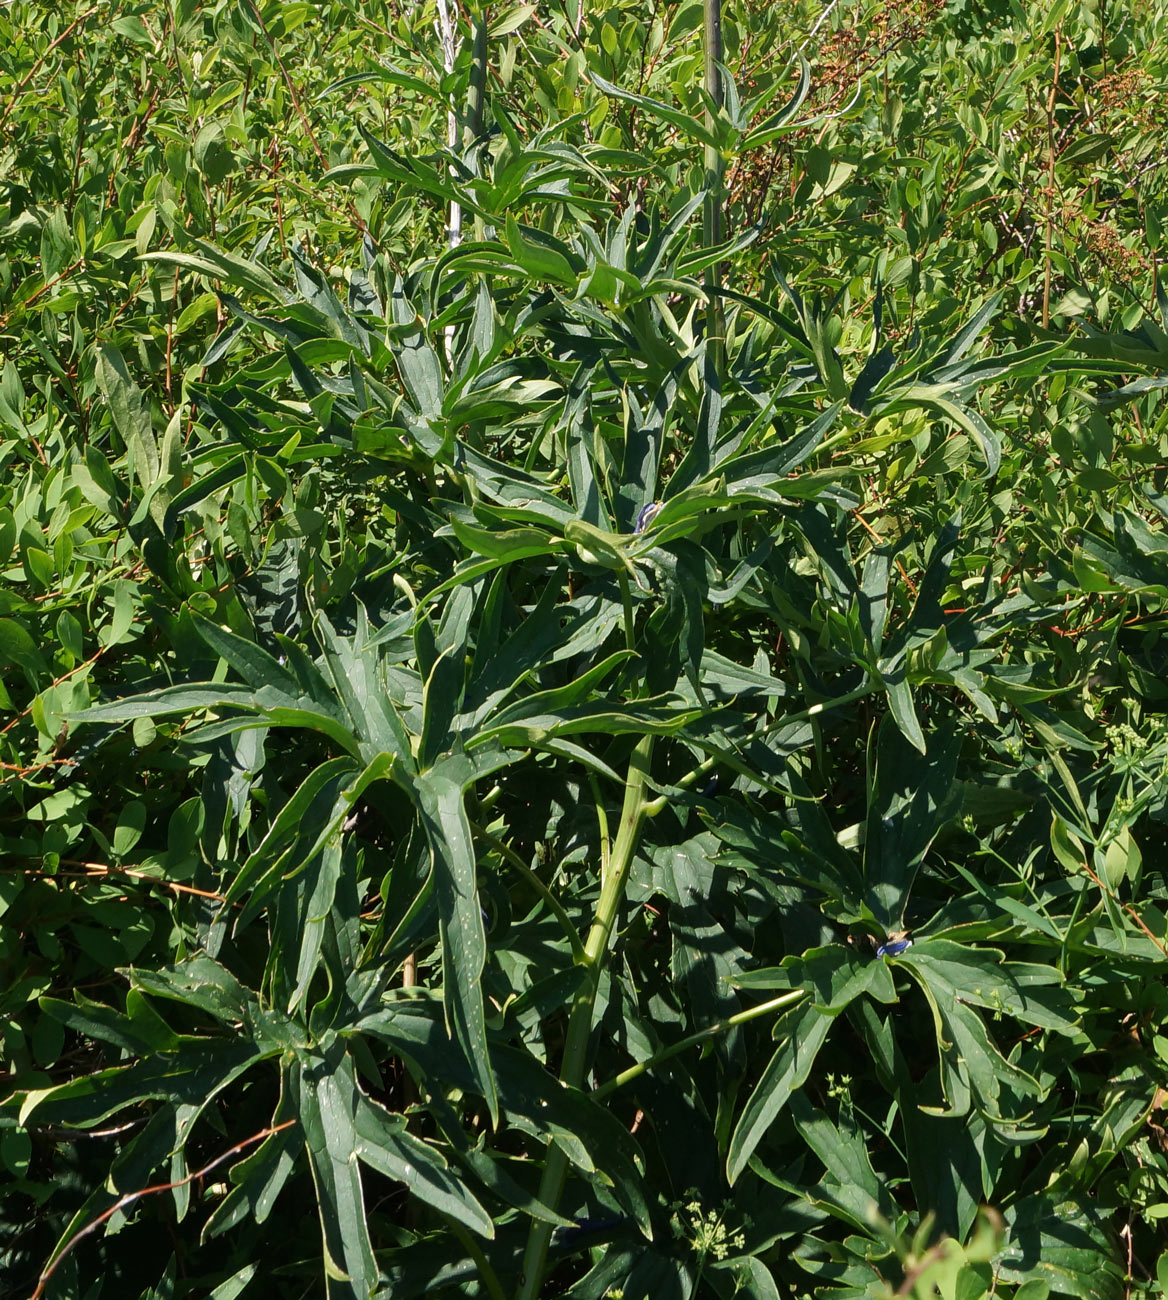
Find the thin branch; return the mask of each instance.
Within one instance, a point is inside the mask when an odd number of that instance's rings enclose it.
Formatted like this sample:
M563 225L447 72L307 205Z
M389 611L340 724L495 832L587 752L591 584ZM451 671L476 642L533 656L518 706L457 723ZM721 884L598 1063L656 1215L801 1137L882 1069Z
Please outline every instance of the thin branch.
M555 896L515 851L497 836L470 820L471 831L484 840L496 851L518 872L545 903L559 921L572 948L574 961L581 962L586 958L585 949L571 918Z
M60 858L60 863L82 869L77 871L56 871L48 874L35 867L0 868L0 871L19 871L25 874L45 874L57 878L99 879L106 876L123 876L153 884L180 894L186 894L225 903L226 897L220 893L174 882L131 867L64 858Z
M92 6L80 15L53 40L15 89L11 98L0 118L0 130L6 125L8 119L24 91L50 55L73 34L74 30L87 19L100 11L105 6L98 4Z
M435 25L442 49L444 70L448 77L453 70L457 52L454 14L446 0L437 0L437 17ZM450 200L448 226L448 249L454 249L460 244L462 236L462 206L457 200ZM452 100L447 113L447 145L452 154L456 151L459 141L458 121ZM448 363L453 364L456 334L456 326L452 323L446 326L444 333L445 350Z
M242 1151L295 1124L297 1120L291 1119L281 1124L267 1128L240 1142L199 1170L190 1173L180 1180L153 1185L121 1196L115 1203L90 1223L72 1236L41 1273L30 1300L41 1300L48 1282L61 1262L86 1237L90 1235L117 1213L145 1196L176 1189L201 1178Z
M839 0L831 0L820 17L799 47L800 54L805 50L820 28L833 11Z
M1054 138L1054 113L1058 90L1062 51L1061 25L1055 30L1055 54L1052 78L1046 109L1048 145L1048 158L1044 244L1044 275L1042 313L1042 325L1044 329L1049 327L1052 276L1052 259L1053 211L1055 192L1055 170L1056 152Z
M660 1050L651 1057L628 1068L594 1089L591 1095L593 1099L598 1100L647 1072L657 1065L678 1055L690 1048L740 1025L774 1012L783 1010L806 996L806 990L801 988L788 992L757 1006L738 1012L724 1020L707 1026Z

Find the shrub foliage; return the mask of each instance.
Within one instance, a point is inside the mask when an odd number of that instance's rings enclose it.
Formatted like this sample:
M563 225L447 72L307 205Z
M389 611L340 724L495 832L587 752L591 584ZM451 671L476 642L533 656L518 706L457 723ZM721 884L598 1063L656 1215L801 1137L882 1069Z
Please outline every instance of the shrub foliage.
M4 1296L667 1297L1124 1297L1159 1293L1168 1171L1163 1127L1165 918L1168 298L1160 281L1168 10L1079 0L725 7L720 62L698 3L434 10L374 0L134 0L105 6L14 0L0 8L0 140L6 202L0 244L0 708L0 917Z

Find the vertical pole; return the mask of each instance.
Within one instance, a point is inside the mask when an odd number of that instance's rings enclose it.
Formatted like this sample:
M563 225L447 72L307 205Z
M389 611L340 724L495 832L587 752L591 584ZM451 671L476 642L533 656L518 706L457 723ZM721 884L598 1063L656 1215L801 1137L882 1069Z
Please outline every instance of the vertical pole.
M455 13L448 0L437 0L437 18L435 23L442 49L444 69L448 76L453 70L457 52L456 22ZM447 234L448 246L451 250L460 244L462 235L462 209L457 200L451 200L448 213ZM446 140L448 149L453 153L459 146L458 118L452 101L448 109ZM447 325L444 332L444 347L448 364L453 365L456 332L453 323Z
M487 74L487 44L488 28L487 13L485 5L472 13L472 53L466 121L463 130L463 153L466 158L474 142L481 137L483 130ZM481 240L484 234L482 218L475 216L475 238ZM476 152L473 170L477 176L480 168L481 152Z
M704 16L705 88L713 106L706 113L706 124L712 131L715 126L714 113L724 105L724 90L721 67L723 57L722 36L722 0L703 0ZM704 154L705 182L706 194L703 213L703 233L705 246L712 247L725 240L724 205L725 158L715 145L706 144ZM725 264L716 263L707 268L705 276L706 288L710 300L707 309L707 334L717 373L720 379L724 375L725 354L725 323L722 301L718 295Z
M486 82L487 42L487 21L485 9L479 9L471 16L472 34L472 56L466 108L461 132L459 128L459 116L452 101L447 113L447 147L452 154L461 149L464 155L482 130ZM448 75L453 71L458 51L454 0L437 0L438 15L436 25L442 49L444 70ZM452 249L462 243L462 207L455 199L450 204L447 229L448 247ZM444 339L447 362L453 364L456 329L453 323L446 327ZM482 235L476 218L476 233Z
M457 52L455 13L445 0L437 0L437 16L436 25L442 49L444 70L449 75L453 70ZM448 247L455 248L461 241L461 228L462 222L461 205L453 200L450 205L448 220ZM453 152L459 145L458 119L452 102L447 113L447 146Z
M472 27L472 60L470 74L467 117L463 132L463 146L467 149L482 132L487 71L487 18L485 8L474 13L471 19Z

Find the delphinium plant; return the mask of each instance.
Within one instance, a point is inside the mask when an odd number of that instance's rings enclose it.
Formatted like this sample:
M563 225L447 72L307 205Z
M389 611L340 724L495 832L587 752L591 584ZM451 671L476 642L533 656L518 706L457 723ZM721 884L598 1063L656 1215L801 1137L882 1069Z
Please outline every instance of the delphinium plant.
M49 193L26 152L15 215L5 327L21 345L0 383L13 492L3 642L9 663L5 1041L12 1079L0 1151L21 1195L5 1251L22 1293L174 1294L599 1296L1153 1294L1164 1169L1157 1118L1161 1052L1164 558L1159 382L1165 348L1142 120L1117 118L1114 76L1159 76L1156 12L1111 21L1086 5L1002 11L1000 44L981 42L973 10L723 11L717 61L700 7L472 11L444 44L423 14L377 6L232 3L119 11L105 83L145 102L119 156L152 177L131 201L84 150L98 72L59 29L15 54L14 114L49 66L72 126ZM1091 202L1133 254L1096 263L1064 249ZM35 344L29 304L43 298L54 328ZM1132 175L1108 198L1108 149ZM1110 144L1069 138L1106 120Z

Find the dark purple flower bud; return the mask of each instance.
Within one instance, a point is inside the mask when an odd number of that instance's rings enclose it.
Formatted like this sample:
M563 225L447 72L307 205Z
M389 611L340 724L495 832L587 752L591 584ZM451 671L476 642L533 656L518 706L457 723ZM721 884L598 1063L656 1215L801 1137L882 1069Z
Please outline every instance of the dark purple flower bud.
M663 502L651 502L643 507L637 517L634 532L638 534L643 533L662 508Z
M913 939L904 930L889 935L883 944L879 945L876 950L877 957L884 958L898 956L912 946Z

